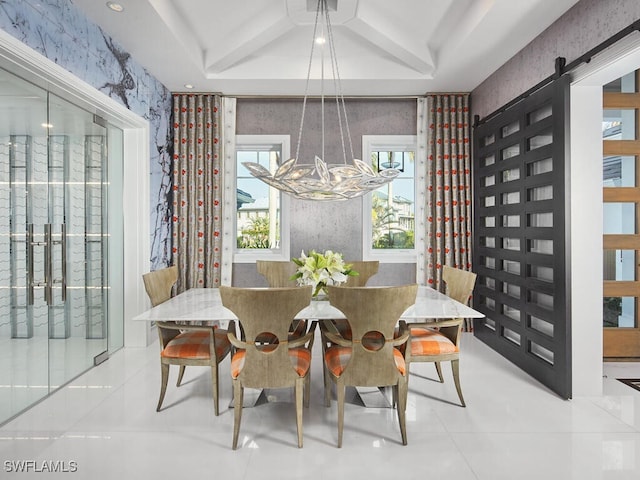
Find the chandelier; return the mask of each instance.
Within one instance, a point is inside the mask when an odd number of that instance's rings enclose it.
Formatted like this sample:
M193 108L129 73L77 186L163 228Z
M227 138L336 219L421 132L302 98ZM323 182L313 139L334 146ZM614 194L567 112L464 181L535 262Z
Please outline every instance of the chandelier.
M283 162L273 173L260 164L252 162L242 162L254 177L279 190L300 199L328 201L345 200L361 196L391 181L401 172L394 168L386 168L376 171L367 163L355 158L348 123L344 98L342 91L332 29L326 0L318 0L310 57L295 157ZM320 45L321 53L321 155L316 154L313 162L298 163L301 142L304 129L304 124L315 45ZM338 127L340 134L343 157L342 163L327 163L325 157L325 100L324 85L325 55L327 47L333 81L334 94L338 115ZM347 161L347 144L350 151L352 161Z

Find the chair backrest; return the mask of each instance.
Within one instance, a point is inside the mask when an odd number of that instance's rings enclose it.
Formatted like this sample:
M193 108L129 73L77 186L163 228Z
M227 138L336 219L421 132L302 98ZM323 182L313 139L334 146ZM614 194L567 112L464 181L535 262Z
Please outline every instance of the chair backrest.
M445 283L445 291L448 296L461 303L467 305L475 285L477 275L475 273L458 269L445 265L443 268L442 278Z
M347 282L343 285L349 287L361 287L365 286L370 278L378 272L379 266L379 261L345 261L345 263L351 265L351 269L358 273L358 275L348 276Z
M296 273L297 267L295 263L291 261L277 261L257 260L256 265L258 273L265 277L268 283L269 287L274 288L291 287L296 285L296 280L291 280L291 277Z
M178 274L177 265L169 267L147 273L143 275L143 280L145 288L153 307L164 302L171 298L173 286L177 280Z
M297 376L288 354L288 342L289 328L297 313L310 304L312 291L312 286L284 288L257 289L220 286L219 289L223 305L234 313L238 318L243 331L246 344L246 354L244 367L238 377L244 386L252 388L279 388L293 385ZM256 339L268 332L276 336L279 342L276 347L257 345Z
M394 385L399 375L393 356L393 344L395 328L403 312L416 302L417 284L387 287L358 287L348 288L327 286L330 303L344 313L351 328L353 340L351 358L342 375L347 385L368 386ZM372 349L373 343L378 350ZM375 341L377 335L380 341Z

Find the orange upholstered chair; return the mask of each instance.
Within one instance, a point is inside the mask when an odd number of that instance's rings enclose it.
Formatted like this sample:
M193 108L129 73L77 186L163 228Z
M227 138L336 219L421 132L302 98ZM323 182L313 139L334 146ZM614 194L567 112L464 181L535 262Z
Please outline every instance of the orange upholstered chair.
M436 320L412 324L410 326L411 340L410 344L411 348L407 359L409 363L418 362L434 362L440 382L444 382L440 362L445 361L451 361L452 372L456 389L462 406L466 406L460 384L459 372L460 338L462 329L463 319L457 317L456 319ZM475 285L476 274L444 265L442 278L445 283L447 295L460 303L467 304Z
M222 304L236 315L244 335L241 341L236 335L235 321L230 322L228 337L234 347L231 362L231 374L234 392L234 429L232 447L236 450L242 413L244 388L277 388L294 387L295 394L298 447L302 447L303 441L302 421L303 417L303 405L309 406L311 350L313 345L316 322L312 322L308 331L300 337L293 339L289 337L289 327L297 313L311 302L312 287L275 288L261 289L241 288L220 286ZM275 340L266 344L259 340L266 335L273 336Z
M405 414L408 386L408 371L403 353L409 338L408 328L405 322L401 320L398 335L396 335L396 326L402 313L415 302L417 291L416 284L391 287L327 287L330 304L344 313L350 326L351 338L343 338L330 322L321 324L322 335L331 343L324 352L325 372L325 405L329 405L330 382L336 383L338 411L338 447L342 446L344 419L345 386L380 387L390 385L393 389L403 444L407 444Z
M231 349L226 330L220 329L215 326L200 326L179 324L164 321L156 323L160 341L161 377L161 389L156 411L160 411L166 392L170 365L176 365L180 366L178 378L176 385L180 386L186 366L207 366L211 368L211 376L215 415L219 415L219 406L218 365L229 353ZM177 267L173 266L151 272L143 275L145 288L153 306L160 304L171 298L172 288L177 278Z

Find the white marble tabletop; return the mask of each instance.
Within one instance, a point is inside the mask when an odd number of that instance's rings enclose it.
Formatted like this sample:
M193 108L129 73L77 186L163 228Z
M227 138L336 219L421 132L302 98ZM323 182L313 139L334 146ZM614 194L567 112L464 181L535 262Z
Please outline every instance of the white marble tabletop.
M154 307L135 317L134 320L143 321L198 321L233 320L238 319L231 311L225 308L222 304L218 288L195 288L186 291L161 304ZM428 318L432 319L457 318L483 318L483 314L448 297L429 287L419 286L417 295L416 303L407 309L403 314L401 318L409 322L415 320ZM296 318L305 319L330 319L345 318L342 312L330 305L328 301L311 301L309 306L300 311Z

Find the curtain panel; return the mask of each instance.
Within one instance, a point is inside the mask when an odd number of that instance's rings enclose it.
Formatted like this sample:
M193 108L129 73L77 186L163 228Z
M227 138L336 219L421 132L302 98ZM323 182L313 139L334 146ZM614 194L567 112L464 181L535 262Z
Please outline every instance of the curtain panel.
M471 158L469 94L436 94L427 96L426 121L427 186L426 199L427 214L426 231L427 235L424 267L426 284L442 291L442 266L447 265L465 270L471 270L472 222L471 199Z
M175 94L173 98L174 129L173 210L173 230L172 263L178 267L179 275L176 289L178 293L190 288L203 287L219 287L221 275L222 215L222 197L221 110L221 97L217 95L197 94Z

